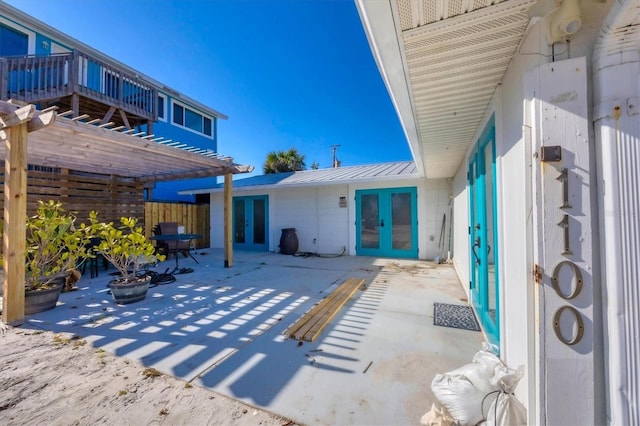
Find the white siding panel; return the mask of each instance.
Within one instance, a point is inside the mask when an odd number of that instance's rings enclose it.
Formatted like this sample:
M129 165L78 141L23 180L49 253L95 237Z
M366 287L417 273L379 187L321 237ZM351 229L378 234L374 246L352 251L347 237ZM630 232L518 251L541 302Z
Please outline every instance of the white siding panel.
M454 225L453 230L453 263L457 272L468 299L469 297L469 280L470 276L469 265L469 255L470 257L468 232L469 222L469 196L467 188L467 160L465 160L461 166L453 180L452 190L453 202L453 221Z
M269 199L269 251L279 252L279 241L283 228L295 228L299 243L299 251L323 254L341 254L345 249L345 254L355 255L356 232L355 227L355 191L361 189L369 189L403 187L417 187L418 242L420 259L432 259L439 254L446 259L449 243L450 215L453 205L451 199L452 191L450 179L440 179L426 180L412 179L362 183L329 185L294 188L272 188L268 190L244 190L236 194L241 196L260 195L267 195ZM211 196L211 248L223 248L223 193L213 192ZM438 249L444 214L446 217L445 232L442 237L444 241L444 251L441 255ZM340 197L346 197L348 207L340 207Z
M210 197L210 244L211 248L224 248L224 193L212 193Z
M271 211L272 222L271 231L274 243L270 250L277 251L282 228L295 228L299 243L299 251L323 254L339 254L348 244L348 208L339 208L339 196L346 196L346 185L317 188L305 188L281 190L274 191L274 206Z

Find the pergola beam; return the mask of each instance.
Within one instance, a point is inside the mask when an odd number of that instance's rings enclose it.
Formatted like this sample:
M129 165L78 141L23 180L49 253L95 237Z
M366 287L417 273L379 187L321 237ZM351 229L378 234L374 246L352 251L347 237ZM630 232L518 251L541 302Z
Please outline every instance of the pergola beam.
M152 139L133 136L134 129L122 132L81 121L88 117L78 115L74 118L55 119L68 114L56 114L54 110L37 111L33 105L0 101L0 157L5 156L4 205L4 222L3 303L2 318L5 323L15 324L24 320L25 263L27 184L27 167L29 163L132 178L142 181L174 180L193 177L225 176L225 267L231 267L233 262L232 241L232 193L231 183L233 174L252 172L253 167L234 164L231 158L212 155L207 151L189 151L170 146L169 141L157 142Z

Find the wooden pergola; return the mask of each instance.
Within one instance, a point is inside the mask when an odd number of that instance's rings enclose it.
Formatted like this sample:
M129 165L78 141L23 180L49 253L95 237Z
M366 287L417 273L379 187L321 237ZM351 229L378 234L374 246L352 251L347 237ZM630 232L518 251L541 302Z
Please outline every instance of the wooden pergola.
M89 172L109 174L133 178L142 182L152 182L212 176L224 176L224 203L225 267L231 267L233 262L231 234L231 215L232 175L252 171L253 167L235 164L230 157L223 157L211 152L175 143L121 128L112 128L108 124L97 124L95 120L86 121L87 117L66 118L64 114L57 114L55 110L37 111L34 105L0 100L0 156L5 157L3 265L3 293L2 320L9 325L23 321L24 316L27 168L29 163Z

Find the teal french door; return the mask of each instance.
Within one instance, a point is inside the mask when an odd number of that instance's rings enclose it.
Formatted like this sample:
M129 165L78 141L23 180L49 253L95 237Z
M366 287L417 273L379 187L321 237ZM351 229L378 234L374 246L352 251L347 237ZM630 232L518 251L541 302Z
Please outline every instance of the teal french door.
M477 143L470 158L468 173L469 204L470 210L469 214L470 220L469 234L470 256L470 282L472 303L481 324L490 341L499 347L499 279L497 271L498 261L498 230L496 212L496 177L495 130L494 117L492 116Z
M362 190L356 190L356 255L407 258L418 258L417 217L417 193L415 187L405 187L403 188L393 188Z
M233 198L233 247L238 249L257 250L268 251L268 197L266 196L246 196Z

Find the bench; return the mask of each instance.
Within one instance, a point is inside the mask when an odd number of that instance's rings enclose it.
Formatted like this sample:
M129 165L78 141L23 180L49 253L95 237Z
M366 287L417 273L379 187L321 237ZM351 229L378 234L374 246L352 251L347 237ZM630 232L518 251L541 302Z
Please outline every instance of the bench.
M288 333L289 337L299 340L303 340L311 342L319 335L326 326L342 307L364 283L364 279L353 278L349 278L342 283L327 296L306 313L295 323L289 328Z

